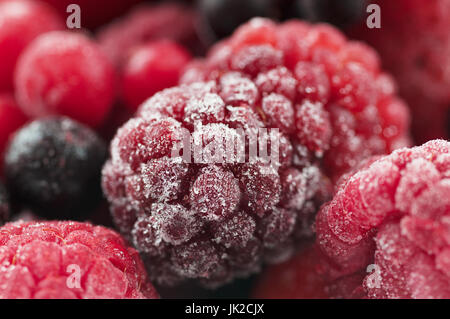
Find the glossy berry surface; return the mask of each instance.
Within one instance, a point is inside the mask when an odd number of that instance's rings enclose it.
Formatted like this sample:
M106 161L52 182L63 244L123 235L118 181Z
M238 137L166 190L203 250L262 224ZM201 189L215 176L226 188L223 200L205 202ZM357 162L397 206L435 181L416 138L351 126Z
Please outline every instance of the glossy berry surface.
M87 37L81 34L66 32L52 32L41 36L28 47L19 60L15 74L16 98L25 113L31 117L41 117L51 115L61 115L68 116L80 122L93 127L99 126L104 120L111 108L115 94L115 76L113 67L106 56L97 44Z
M446 0L401 0L397 1L381 0L372 1L380 6L382 14L382 27L378 29L368 29L365 24L361 26L351 34L365 40L377 49L385 66L395 77L399 86L399 92L407 101L413 115L412 130L414 137L419 144L435 138L450 138L450 90L450 39L448 35L450 16L450 2Z
M0 60L2 65L0 73L0 92L5 91L13 91L14 86L13 81L13 75L15 66L20 55L27 46L38 36L43 33L55 30L61 30L64 26L62 20L52 8L38 1L25 0L21 1L13 0L0 1Z
M0 182L0 225L2 225L8 220L9 216L9 200L5 187Z
M106 156L106 147L101 139L90 129L70 119L61 117L51 117L32 122L17 132L11 142L5 156L5 174L12 198L19 204L31 209L42 217L51 218L70 218L79 219L86 215L97 204L101 197L100 182L100 171Z
M194 52L198 52L201 47L196 31L197 15L193 10L183 5L174 3L167 4L140 6L133 10L122 18L114 22L100 30L97 36L102 47L115 64L120 68L135 48L145 45L149 42L164 39L169 39L182 45Z
M13 96L9 94L0 94L0 154L4 154L3 153L8 143L10 136L18 129L26 123L27 118L16 103ZM2 167L3 163L0 163L0 167Z
M450 143L442 140L435 140L418 147L401 149L388 156L382 157L348 177L344 179L332 201L321 209L316 219L317 244L329 265L323 272L330 282L343 279L353 275L363 274L359 281L354 283L355 292L364 289L365 295L370 298L450 298L449 254L450 248L448 219L450 212Z
M137 48L131 53L124 66L122 72L122 81L124 98L128 107L133 111L137 110L138 106L153 94L166 88L174 86L178 83L181 72L191 59L190 53L180 45L168 40L161 40L152 42Z
M79 223L67 221L57 221L53 222L17 222L7 224L0 229L0 298L5 299L135 299L158 298L158 294L150 283L139 255L133 248L129 247L123 238L112 230L86 223Z
M213 48L206 60L193 62L186 70L182 81L191 83L168 89L156 94L142 105L135 118L126 123L118 132L111 145L111 159L103 168L103 189L110 203L115 224L135 245L143 255L152 277L162 284L172 284L188 279L196 279L209 287L216 287L235 278L258 271L263 262L276 263L288 259L301 240L312 236L311 223L320 204L327 199L331 190L331 182L362 159L370 155L384 153L407 141L407 111L393 91L381 90L375 83L391 83L379 69L375 53L361 44L349 42L332 27L294 22L277 25L268 20L256 19L240 28L231 38ZM252 158L248 150L256 145L250 137L261 129L268 129L268 154L277 160L267 161L260 157ZM385 103L401 115L396 123L382 112ZM235 147L227 150L225 158L220 155L227 142L235 140ZM182 155L173 151L184 141L188 141ZM360 59L362 53L372 54L373 60ZM396 133L385 135L387 126ZM305 32L305 36L298 38L298 32ZM320 52L321 60L313 60ZM302 40L293 42L294 37ZM196 152L200 147L202 154Z

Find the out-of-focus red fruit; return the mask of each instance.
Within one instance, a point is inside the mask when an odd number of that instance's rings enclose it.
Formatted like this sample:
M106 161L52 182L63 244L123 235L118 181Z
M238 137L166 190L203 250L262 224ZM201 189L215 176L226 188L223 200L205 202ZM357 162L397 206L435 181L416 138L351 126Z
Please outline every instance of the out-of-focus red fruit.
M162 40L149 43L138 48L131 54L124 66L122 77L123 90L124 97L127 105L131 110L135 111L140 104L157 92L170 87L175 86L178 82L180 75L184 68L191 59L189 52L181 46L170 40Z
M329 297L326 291L326 285L325 281L320 275L317 268L319 260L315 249L312 247L305 250L292 259L282 264L271 266L262 276L255 288L253 298L270 299L324 299Z
M422 143L435 138L450 138L450 38L449 34L450 24L450 1L446 0L373 0L369 2L378 4L381 9L381 29L369 29L364 21L357 29L351 31L353 37L360 38L376 48L386 69L393 74L399 84L399 93L406 100L412 111L412 132L417 142Z
M29 43L39 35L46 32L63 28L62 21L51 7L38 1L16 0L0 1L0 59L1 63L0 72L0 91L13 91L13 74L16 63L19 56Z
M64 115L93 127L99 126L108 114L112 105L115 95L115 75L113 67L98 45L87 37L81 34L66 32L52 32L41 36L28 47L19 60L15 74L16 96L18 103L25 113L32 117L40 117L50 115Z
M194 53L201 53L203 48L198 37L197 30L197 15L195 11L185 6L173 3L151 6L139 6L132 10L129 14L107 26L98 33L98 38L104 50L119 68L123 64L134 49L154 40L163 39L169 39L181 44Z

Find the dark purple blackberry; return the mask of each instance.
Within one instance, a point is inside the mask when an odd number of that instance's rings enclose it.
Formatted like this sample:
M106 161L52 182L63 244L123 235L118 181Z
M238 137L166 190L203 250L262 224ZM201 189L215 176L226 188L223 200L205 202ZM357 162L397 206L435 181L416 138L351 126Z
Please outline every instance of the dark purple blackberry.
M90 129L70 119L63 117L50 117L34 121L17 132L10 144L5 156L5 173L12 200L19 205L32 209L35 213L47 218L63 218L80 219L88 214L98 202L101 197L100 178L101 169L107 154L107 150L103 141Z
M4 225L2 224L8 219L9 215L9 209L8 196L4 187L0 182L0 225Z
M363 17L367 4L367 0L294 0L292 6L287 13L287 17L298 18L313 22L327 22L342 27L350 25L356 22Z

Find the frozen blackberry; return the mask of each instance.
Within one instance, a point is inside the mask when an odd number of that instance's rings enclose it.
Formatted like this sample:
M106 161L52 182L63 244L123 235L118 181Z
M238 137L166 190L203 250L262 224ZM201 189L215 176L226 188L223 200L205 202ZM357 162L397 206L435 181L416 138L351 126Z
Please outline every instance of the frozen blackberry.
M449 229L450 205L450 143L442 140L434 140L415 148L398 150L367 165L343 181L332 201L321 209L316 219L317 237L317 244L330 266L324 272L330 282L343 281L355 275L360 277L359 282L354 282L354 292L365 290L365 295L371 298L450 298L450 275L449 271L450 233Z
M17 132L11 142L5 156L5 174L12 198L15 202L31 209L43 217L63 219L68 218L81 219L95 206L101 197L100 180L100 171L106 157L106 147L101 139L90 129L70 119L62 117L51 117L34 121Z
M349 42L333 27L308 25L298 21L277 25L268 20L256 19L240 28L231 38L217 45L204 61L195 61L187 69L183 77L185 84L159 92L142 105L136 116L119 130L111 145L111 158L103 169L103 188L110 203L115 223L143 254L150 273L161 284L172 284L191 278L213 287L259 270L263 262L276 263L288 259L302 240L313 235L311 225L318 207L331 196L331 182L367 156L385 153L407 142L407 111L393 91L381 90L379 84L392 84L379 69L376 54L361 44ZM384 109L385 105L398 116L394 119ZM254 156L254 149L260 149L258 156Z
M0 182L0 225L2 225L7 219L8 221L9 213L9 207L8 196L6 192L6 190L2 184Z

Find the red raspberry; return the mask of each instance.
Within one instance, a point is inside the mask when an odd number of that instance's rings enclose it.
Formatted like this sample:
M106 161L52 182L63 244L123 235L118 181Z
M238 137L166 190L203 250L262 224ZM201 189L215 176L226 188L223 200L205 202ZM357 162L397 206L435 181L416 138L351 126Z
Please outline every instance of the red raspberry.
M13 74L16 63L20 55L30 42L39 35L49 31L57 30L63 28L63 23L55 12L48 6L38 1L18 0L5 0L0 3L0 59L2 66L0 73L0 91L13 91Z
M135 49L130 55L126 62L122 71L122 77L123 93L127 105L131 110L135 111L142 102L155 93L166 88L174 86L178 83L179 77L182 70L187 64L191 58L190 54L181 46L169 40L162 40L149 43Z
M359 289L363 286L369 298L450 298L450 278L448 258L450 249L449 215L450 209L450 143L442 140L435 140L418 147L409 149L405 148L367 164L360 170L343 181L332 201L322 208L317 217L317 244L331 265L325 272L331 282L359 273L372 272L353 286Z
M379 5L382 13L382 27L378 29L369 29L365 24L353 31L353 35L366 41L377 49L387 70L391 71L398 82L400 95L405 98L411 108L413 116L412 127L414 136L417 141L422 143L435 138L444 138L450 136L450 123L449 119L450 109L450 39L448 32L450 25L450 2L446 0L400 0L396 1L384 0L372 0L371 2Z
M125 241L115 232L106 228L85 223L79 223L67 221L57 221L53 222L17 222L8 224L0 228L0 298L5 299L56 299L117 299L158 298L157 293L149 281L138 253L132 248L128 247Z
M53 114L66 115L81 122L95 127L101 124L104 120L111 108L114 97L114 87L115 77L113 69L105 55L93 41L81 34L65 32L52 32L41 36L29 46L19 60L15 75L16 93L18 102L26 114L35 117L40 117Z
M23 113L16 103L14 99L11 95L7 94L0 94L0 155L2 157L9 140L10 136L17 130L26 123L27 117ZM0 170L3 165L3 161L0 161Z
M186 278L195 278L207 286L217 286L235 278L258 271L263 262L275 263L288 259L302 239L312 237L311 223L318 208L328 198L331 186L330 179L334 179L366 157L387 152L407 140L406 127L398 127L387 118L381 118L376 103L381 90L375 83L367 98L357 84L345 86L348 91L335 89L323 64L309 60L290 69L284 63L284 49L280 47L278 36L284 39L282 28L269 21L257 19L239 29L234 36L214 48L205 61L195 63L187 69L185 78L210 81L182 85L159 92L143 104L136 116L119 130L111 145L111 159L103 170L103 188L111 204L114 220L123 233L132 239L147 261L152 276L161 284L173 284ZM347 44L346 40L330 27L307 25L309 34L305 45L311 41L310 55L331 45L335 57ZM365 79L382 77L382 73L366 70L354 61L350 63L360 69ZM397 128L399 135L387 137L383 134L385 126ZM407 118L403 104L393 104L400 114ZM395 94L382 94L386 101L394 100ZM253 149L261 147L258 159L252 156ZM356 140L366 152L352 148ZM339 60L334 68L345 68ZM363 101L372 101L375 105L364 105ZM300 87L297 76L305 80ZM267 146L266 154L262 153L262 145ZM350 102L344 105L339 104L341 100ZM174 235L167 236L167 228ZM339 93L336 99L331 91ZM181 143L186 146L179 152ZM266 161L267 157L278 160Z
M104 50L118 66L122 66L131 52L136 48L146 44L150 41L162 39L170 39L179 43L197 52L201 46L197 37L196 26L197 17L195 12L189 8L179 4L163 4L159 5L145 6L144 5L137 7L124 17L101 30L98 35L99 40Z

